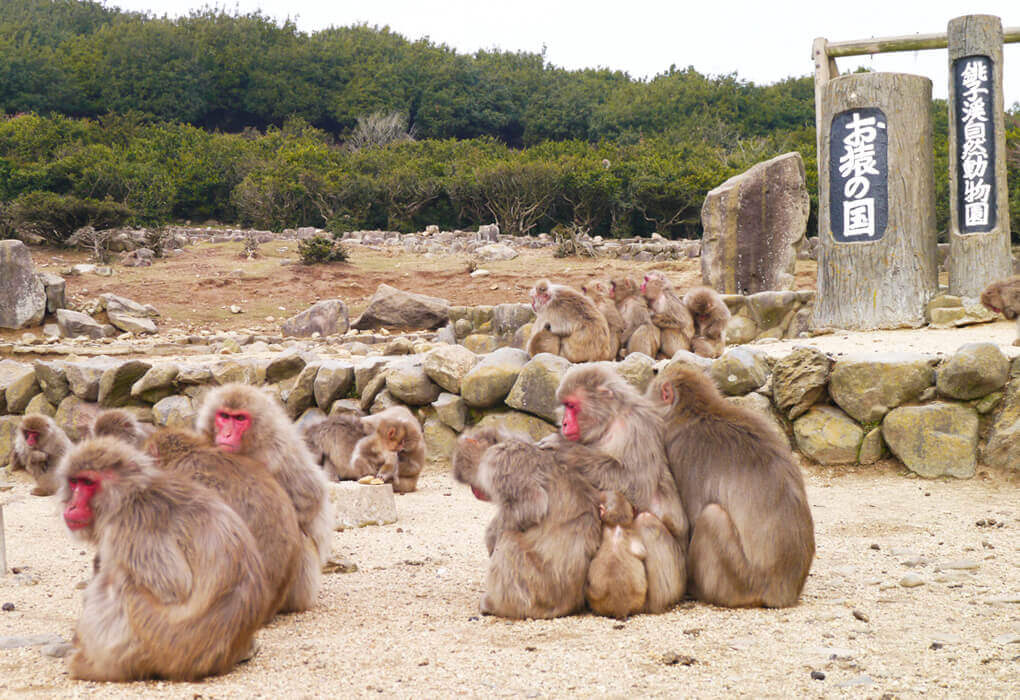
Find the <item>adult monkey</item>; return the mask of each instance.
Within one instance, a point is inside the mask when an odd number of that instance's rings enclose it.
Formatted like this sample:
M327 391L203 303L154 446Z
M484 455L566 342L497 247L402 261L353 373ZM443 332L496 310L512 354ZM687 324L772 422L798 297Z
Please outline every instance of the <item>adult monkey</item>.
M600 491L620 491L639 513L638 524L653 525L643 513L653 515L668 531L676 543L655 543L645 561L649 583L649 612L662 612L683 597L686 580L685 550L688 539L688 523L664 450L661 415L656 406L607 366L583 365L568 370L558 387L557 398L565 409L560 433L542 441L544 447L563 451L558 459L565 460L569 450L579 443L605 455L604 459L590 458L578 459L577 467ZM650 529L646 547L652 541Z
M980 298L981 303L994 312L1001 313L1009 320L1017 319L1017 338L1011 343L1015 346L1020 346L1020 274L990 283L982 292Z
M605 280L593 280L582 286L582 292L592 300L596 307L606 320L610 331L610 354L613 361L619 357L622 333L626 329L626 324L613 300L611 281Z
M590 298L568 286L553 284L543 278L530 291L532 306L536 313L532 333L527 349L530 357L542 352L551 352L559 355L574 363L615 359L610 354L611 345L609 325Z
M41 414L32 413L25 415L18 428L11 454L11 471L24 468L36 480L36 487L30 492L36 496L49 496L56 492L59 486L57 470L60 461L73 444L66 434L51 417Z
M720 295L711 287L699 286L691 289L684 295L683 302L690 312L694 322L694 335L691 340L691 351L703 357L717 358L724 352L726 343L725 330L731 318L731 313Z
M84 591L82 610L74 635L70 671L72 678L96 681L123 681L155 678L192 681L225 672L251 652L255 633L271 600L264 567L251 534L236 512L210 490L188 478L156 469L149 457L120 439L104 437L87 439L67 454L60 467L64 522L74 535L95 544L101 565Z
M300 434L279 403L266 393L245 384L234 383L221 386L209 392L198 412L196 427L212 443L225 450L252 458L266 466L290 497L296 511L299 526L306 539L294 583L283 609L295 611L305 610L312 606L321 584L321 568L330 554L333 525L333 518L327 497L327 482L325 473L318 467Z
M89 430L89 437L111 436L123 440L136 447L143 447L147 438L155 431L152 425L143 425L134 415L123 409L109 409L103 411L96 416Z
M678 350L690 350L691 339L694 334L694 322L689 311L675 291L671 282L661 272L653 271L645 275L641 290L648 303L652 321L661 331L661 343L659 355L667 359L672 358Z
M621 333L622 354L626 355L635 352L640 352L654 359L658 352L661 340L661 330L652 323L652 318L645 300L641 294L640 287L634 280L626 277L612 279L610 294L624 323L624 327Z
M701 600L726 607L787 607L795 604L803 587L815 552L813 524L801 473L785 440L762 416L726 401L708 376L691 367L673 363L665 368L648 388L648 395L658 401L665 412L665 439L669 462L691 524L691 538L687 551L688 587Z
M264 465L251 459L211 446L200 434L185 430L164 428L151 435L146 443L146 451L155 458L161 469L188 477L214 491L242 518L252 535L265 565L267 581L273 597L265 619L266 623L278 612L293 612L285 606L304 547L296 513L286 492Z

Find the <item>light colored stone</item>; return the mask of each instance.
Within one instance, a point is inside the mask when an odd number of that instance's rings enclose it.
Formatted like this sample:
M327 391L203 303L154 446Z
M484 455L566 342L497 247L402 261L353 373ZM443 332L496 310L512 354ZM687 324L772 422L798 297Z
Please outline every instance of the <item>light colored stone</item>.
M334 526L336 530L341 530L393 523L397 521L397 513L394 495L391 484L373 485L361 484L351 481L329 482L328 487L328 497L334 511Z
M385 284L380 284L364 312L350 327L363 330L386 327L405 329L434 329L445 325L449 318L449 304L446 300L396 289Z
M814 406L794 422L794 434L797 446L805 455L823 465L856 463L864 434L863 429L844 413L837 408L829 406Z
M973 407L937 402L928 405L899 407L889 412L882 424L883 437L891 452L912 471L924 477L931 478L947 475L962 478L970 478L975 472L979 422L977 414Z
M832 363L827 355L812 347L800 346L794 348L789 355L778 360L772 368L772 393L775 404L791 421L804 413L825 394Z
M483 357L463 378L461 384L461 395L469 407L483 408L495 406L503 401L513 386L524 367L530 359L525 351L511 348L502 348Z
M8 328L15 329L39 325L42 321L46 311L47 299L44 286L36 275L29 250L20 240L0 240L0 328Z
M430 404L437 399L442 391L439 385L432 381L427 374L421 357L391 363L386 374L386 387L390 394L398 401L410 406L420 406Z
M444 390L455 394L460 392L462 378L479 362L479 357L465 347L458 345L440 345L428 352L424 358L424 370L429 377Z
M4 394L3 405L6 413L17 414L23 413L25 408L34 396L41 392L33 366L9 360L1 360L0 365L0 393Z
M871 423L881 420L889 410L909 401L916 400L923 391L934 384L935 374L931 357L902 354L888 354L875 356L838 359L832 369L829 380L829 393L834 402L848 414L860 423Z
M467 411L466 404L460 396L452 393L445 392L440 394L438 398L432 404L436 417L445 425L457 432L463 431L465 427L467 419Z
M1009 375L1010 361L995 343L966 343L936 370L936 387L942 395L952 398L968 400L984 396L1005 386Z
M330 360L324 360L320 365L313 384L313 392L316 404L324 410L328 410L334 402L348 394L354 382L354 365L349 362Z
M770 374L770 370L763 354L751 348L744 346L728 348L722 356L714 361L710 370L710 375L722 392L727 395L741 395L757 389L764 385Z
M986 444L982 453L982 461L991 466L1013 470L1020 470L1020 373L1014 372L1014 377L1007 386L1002 404L994 421Z
M350 327L347 304L339 299L318 301L309 308L284 322L281 327L282 333L286 336L309 337L316 333L323 337L338 334L345 334Z
M109 311L107 317L110 323L119 330L140 335L145 334L156 334L158 329L155 324L151 319L147 318L138 317L119 312Z
M132 401L132 387L139 380L151 369L151 364L140 360L129 360L115 364L101 375L97 400L98 404L104 408L112 408L125 406Z
M181 395L173 395L160 400L152 408L154 423L158 426L173 428L180 428L193 429L197 411L189 397Z
M506 406L533 414L551 422L556 422L558 413L559 403L556 398L556 391L563 376L572 365L564 358L547 353L540 353L534 357L524 366L505 400Z
M515 433L522 433L537 441L557 431L557 427L537 417L525 413L514 411L494 411L486 413L476 424L480 427L500 427Z

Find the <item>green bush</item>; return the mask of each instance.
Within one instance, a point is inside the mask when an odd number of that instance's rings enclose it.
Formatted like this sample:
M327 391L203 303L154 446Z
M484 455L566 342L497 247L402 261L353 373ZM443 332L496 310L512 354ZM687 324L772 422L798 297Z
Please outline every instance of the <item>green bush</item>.
M71 235L82 226L91 226L98 230L122 226L135 215L130 208L119 202L78 197L47 192L31 192L18 197L11 208L11 217L14 227L19 231L37 234L54 245L64 246Z
M349 255L347 249L340 241L321 235L317 235L299 242L298 249L302 263L308 265L332 262L347 262Z

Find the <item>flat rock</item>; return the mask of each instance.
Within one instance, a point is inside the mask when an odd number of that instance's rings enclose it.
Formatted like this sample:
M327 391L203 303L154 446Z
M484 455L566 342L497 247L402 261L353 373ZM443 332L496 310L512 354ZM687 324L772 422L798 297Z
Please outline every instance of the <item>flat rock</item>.
M394 495L391 484L371 485L348 481L343 482L332 482L328 484L328 496L334 510L335 522L335 529L340 530L363 527L369 525L382 525L398 521Z

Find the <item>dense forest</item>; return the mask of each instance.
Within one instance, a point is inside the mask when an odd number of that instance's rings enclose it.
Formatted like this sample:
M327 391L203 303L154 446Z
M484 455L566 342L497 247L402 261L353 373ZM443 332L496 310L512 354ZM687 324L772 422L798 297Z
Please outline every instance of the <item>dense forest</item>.
M96 2L77 0L23 0L0 3L0 229L45 220L52 227L120 221L143 223L208 219L274 229L302 225L323 226L335 231L357 228L420 230L430 223L453 229L497 220L505 233L535 232L563 224L614 237L658 231L669 236L697 236L701 201L708 190L759 161L794 149L802 154L815 204L816 167L812 79L804 76L761 87L732 75L711 76L673 67L646 81L609 69L569 71L550 65L541 54L486 51L465 55L427 40L410 41L384 28L353 25L308 34L262 15L207 10L174 20L123 12ZM944 229L948 211L946 102L933 102L939 228ZM1020 232L1020 107L1007 112L1012 230Z

